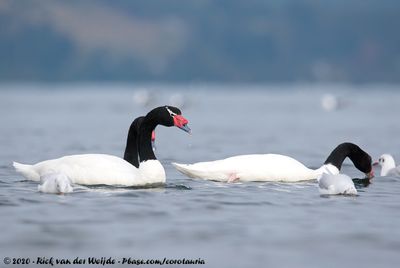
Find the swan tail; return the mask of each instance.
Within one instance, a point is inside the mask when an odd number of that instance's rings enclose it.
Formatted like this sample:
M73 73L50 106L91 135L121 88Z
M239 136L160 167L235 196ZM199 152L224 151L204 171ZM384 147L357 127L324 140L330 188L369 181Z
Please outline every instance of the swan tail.
M186 175L191 178L198 178L200 177L197 173L192 167L193 165L186 164L172 163L172 164L177 170L185 175Z
M233 172L229 172L220 168L215 168L215 167L212 162L201 162L203 163L190 164L186 164L172 163L172 164L178 171L191 178L198 178L207 180L220 181L228 181Z
M174 163L173 161L172 165L180 172L190 177L191 177L191 173L190 170L189 165L185 164Z
M17 172L21 174L26 178L30 180L38 181L40 180L40 176L35 170L33 166L34 165L28 165L15 162L13 162L13 165L16 171Z

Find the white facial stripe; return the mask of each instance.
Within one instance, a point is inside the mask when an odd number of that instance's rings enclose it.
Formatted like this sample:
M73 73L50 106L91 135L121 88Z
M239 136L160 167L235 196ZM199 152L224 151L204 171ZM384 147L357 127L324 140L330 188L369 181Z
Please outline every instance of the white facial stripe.
M177 115L177 114L171 111L168 107L167 105L166 108L170 115L172 117L176 115Z

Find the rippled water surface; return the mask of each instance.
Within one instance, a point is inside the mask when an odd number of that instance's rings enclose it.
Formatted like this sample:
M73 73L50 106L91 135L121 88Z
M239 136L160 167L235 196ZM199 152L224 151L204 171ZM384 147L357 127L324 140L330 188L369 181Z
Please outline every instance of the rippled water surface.
M177 172L170 163L174 161L186 163L218 159L238 154L257 153L279 153L292 156L310 167L318 168L336 145L344 141L351 141L358 144L376 159L381 153L392 153L400 162L400 92L398 87L368 86L351 87L325 86L223 86L149 86L149 106L138 104L137 87L126 85L8 86L2 85L0 91L0 207L1 217L0 262L2 267L4 257L24 257L51 256L63 258L112 257L190 259L203 259L206 264L200 267L397 267L400 259L400 179L377 176L367 188L358 184L359 196L353 197L338 196L326 197L320 196L315 182L293 183L241 183L229 184L189 179ZM13 170L11 162L33 163L70 154L93 153L106 153L122 157L129 125L133 119L160 104L173 104L178 102L193 131L191 136L176 128L157 127L157 156L166 170L168 183L165 187L140 189L99 186L95 187L75 186L74 193L66 195L41 194L37 190L37 183L27 181ZM339 98L339 108L334 111L324 111L321 106L321 97L330 92ZM346 160L342 172L358 179L363 175Z

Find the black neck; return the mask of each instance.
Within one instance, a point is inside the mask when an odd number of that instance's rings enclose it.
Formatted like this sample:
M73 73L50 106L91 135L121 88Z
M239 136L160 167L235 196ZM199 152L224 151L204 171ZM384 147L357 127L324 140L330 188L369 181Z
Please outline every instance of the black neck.
M153 150L151 142L151 138L152 132L155 129L150 127L144 126L141 127L138 138L139 156L140 162L143 162L149 160L156 160L156 157Z
M124 160L128 161L130 163L134 166L138 168L139 166L138 144L138 137L139 137L138 133L139 129L144 117L138 117L133 121L131 125L128 133L127 142L124 155Z
M125 152L124 159L133 165L138 168L141 162L149 160L155 160L156 158L153 151L151 140L152 132L158 124L165 126L170 127L174 126L174 118L171 112L181 115L180 109L170 106L160 106L152 110L144 117L140 117L134 120L129 130Z
M352 143L342 143L335 148L328 157L324 163L325 164L331 164L335 166L340 170L343 163L346 157L349 157L352 162L357 166L358 166L358 162L360 162L360 158L364 156L363 155L367 154L358 146Z
M155 115L151 112L149 112L144 119L143 119L139 129L138 145L139 149L139 158L140 162L141 162L149 160L154 160L156 159L151 142L152 131L155 129L158 124Z
M151 139L152 132L157 125L157 121L155 117L151 112L145 117L139 117L133 121L130 127L127 140L127 143L124 155L124 159L139 169L139 161L141 162L149 160L155 160L156 158L152 148Z

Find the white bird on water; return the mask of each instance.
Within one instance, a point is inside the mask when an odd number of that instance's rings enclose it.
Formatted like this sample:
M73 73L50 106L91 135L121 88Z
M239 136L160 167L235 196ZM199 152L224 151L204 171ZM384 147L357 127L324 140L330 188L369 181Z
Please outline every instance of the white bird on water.
M342 164L346 157L349 157L357 168L369 177L373 176L370 156L358 146L352 143L347 142L339 145L334 149L320 168L314 170L307 167L295 159L288 156L276 154L268 154L240 155L220 160L190 164L185 164L171 163L177 170L191 178L197 178L225 182L232 182L239 181L243 182L250 181L270 181L293 182L317 179L324 173L333 174L339 174Z
M395 176L399 177L400 175L400 166L398 166L396 167L395 161L392 155L388 154L384 154L379 157L378 161L374 162L373 165L375 166L379 165L381 167L381 171L380 176Z
M333 174L323 173L319 179L318 177L318 182L319 190L320 194L325 195L336 195L340 194L347 195L357 195L357 192L358 193L352 180L348 175L344 174Z
M42 175L40 178L40 185L38 185L38 191L45 193L64 194L73 192L73 188L71 185L72 183L69 177L62 173L47 173L49 174Z

